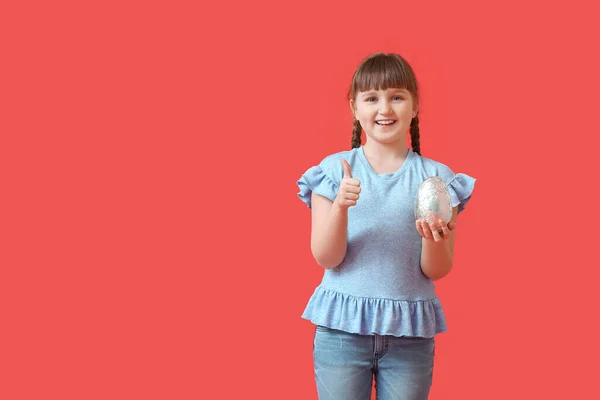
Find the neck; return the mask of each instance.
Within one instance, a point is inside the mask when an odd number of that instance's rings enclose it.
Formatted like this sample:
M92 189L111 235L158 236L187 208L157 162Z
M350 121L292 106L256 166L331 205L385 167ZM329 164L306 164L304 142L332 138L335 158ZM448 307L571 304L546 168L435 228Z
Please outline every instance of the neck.
M403 141L399 141L396 143L384 144L376 142L372 143L367 142L363 147L365 156L368 162L376 173L393 173L401 167L408 155L408 148Z
M385 144L372 141L367 141L363 147L365 155L368 159L386 162L384 161L404 160L408 153L408 148L406 144L402 139L396 142Z

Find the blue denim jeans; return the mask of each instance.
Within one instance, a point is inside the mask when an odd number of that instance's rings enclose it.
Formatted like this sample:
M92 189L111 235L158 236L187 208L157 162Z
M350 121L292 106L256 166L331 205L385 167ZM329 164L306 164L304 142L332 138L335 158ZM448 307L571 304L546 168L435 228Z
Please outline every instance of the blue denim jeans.
M320 400L370 400L374 377L377 400L427 400L432 382L435 343L433 338L402 337L353 334L320 326L317 325L314 340L313 353L316 384Z

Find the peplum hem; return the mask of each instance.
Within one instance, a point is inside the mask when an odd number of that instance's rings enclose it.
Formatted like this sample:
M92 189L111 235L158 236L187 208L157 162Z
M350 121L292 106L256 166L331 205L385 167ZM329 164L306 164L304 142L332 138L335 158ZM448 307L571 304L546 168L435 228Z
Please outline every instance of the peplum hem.
M437 297L427 300L410 301L404 300L379 299L354 296L327 289L321 286L317 286L304 311L302 318L309 320L315 324L351 333L367 335L373 334L412 337L421 337L432 338L437 334L447 331L444 313L440 302Z

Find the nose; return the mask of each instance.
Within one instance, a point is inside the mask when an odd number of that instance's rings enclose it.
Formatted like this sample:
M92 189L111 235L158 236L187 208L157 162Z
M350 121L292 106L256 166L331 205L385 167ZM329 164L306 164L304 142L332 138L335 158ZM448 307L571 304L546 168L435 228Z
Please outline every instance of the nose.
M380 114L385 115L390 113L392 109L391 108L391 104L389 101L385 100L384 100L380 102L380 108L379 110Z

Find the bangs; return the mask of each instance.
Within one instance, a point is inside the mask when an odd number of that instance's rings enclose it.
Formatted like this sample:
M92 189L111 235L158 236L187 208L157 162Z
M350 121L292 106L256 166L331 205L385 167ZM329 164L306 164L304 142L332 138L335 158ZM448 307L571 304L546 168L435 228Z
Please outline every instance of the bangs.
M418 86L414 73L411 68L401 57L394 55L377 54L365 61L356 72L351 89L351 96L353 99L357 92L363 92L371 90L385 90L391 88L405 89L409 91L414 95L418 95Z

